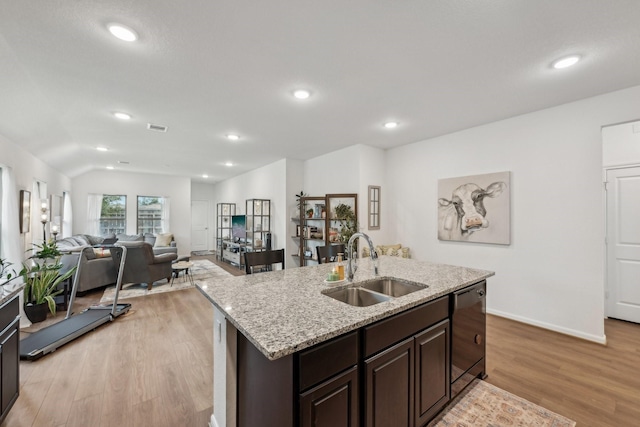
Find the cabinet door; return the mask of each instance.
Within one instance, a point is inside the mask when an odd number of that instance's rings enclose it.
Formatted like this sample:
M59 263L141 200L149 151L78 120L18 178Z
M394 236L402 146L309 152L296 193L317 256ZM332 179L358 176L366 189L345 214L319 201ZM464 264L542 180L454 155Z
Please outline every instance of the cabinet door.
M358 427L358 385L357 367L355 366L349 370L300 395L300 414L302 427Z
M6 332L0 338L0 359L1 379L0 383L1 391L1 413L0 422L6 415L18 396L19 392L19 344L18 319L16 319Z
M413 426L414 412L414 338L412 337L370 358L365 361L365 427L408 427Z
M445 320L415 336L416 366L415 407L416 426L421 426L425 424L448 402L450 395L449 369L450 364L449 349L449 321Z

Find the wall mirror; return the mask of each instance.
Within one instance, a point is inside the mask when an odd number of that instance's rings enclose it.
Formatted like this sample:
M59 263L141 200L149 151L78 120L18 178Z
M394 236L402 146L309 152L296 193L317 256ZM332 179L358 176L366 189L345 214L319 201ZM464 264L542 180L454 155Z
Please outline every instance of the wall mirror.
M368 230L380 230L380 196L381 186L368 186Z

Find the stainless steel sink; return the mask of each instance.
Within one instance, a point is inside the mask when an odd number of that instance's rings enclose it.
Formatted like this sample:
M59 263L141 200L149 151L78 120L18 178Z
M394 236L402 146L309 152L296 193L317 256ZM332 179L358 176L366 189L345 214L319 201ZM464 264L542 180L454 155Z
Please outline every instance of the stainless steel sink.
M394 297L400 297L419 290L426 289L428 286L387 278L383 278L361 283L359 286L365 289L373 291Z
M389 300L391 297L357 287L337 289L322 292L326 295L344 303L359 307L365 307Z
M344 303L359 307L365 307L387 301L395 297L400 297L426 288L429 286L397 280L389 278L382 278L363 282L351 287L332 289L321 292L328 296Z

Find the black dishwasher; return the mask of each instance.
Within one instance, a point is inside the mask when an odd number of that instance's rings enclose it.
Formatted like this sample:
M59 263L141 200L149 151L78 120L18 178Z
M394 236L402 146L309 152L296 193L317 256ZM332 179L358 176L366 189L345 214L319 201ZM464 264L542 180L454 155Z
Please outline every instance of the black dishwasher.
M452 300L452 329L451 376L451 399L475 378L485 376L485 345L486 323L486 280L454 292Z

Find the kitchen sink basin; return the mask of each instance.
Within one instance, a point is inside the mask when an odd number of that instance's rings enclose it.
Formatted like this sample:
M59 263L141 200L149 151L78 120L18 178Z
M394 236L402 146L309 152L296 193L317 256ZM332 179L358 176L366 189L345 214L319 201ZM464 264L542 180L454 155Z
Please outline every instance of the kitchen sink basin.
M357 287L337 289L324 292L324 294L339 301L358 307L365 307L389 300L391 297Z
M383 278L370 281L360 284L362 288L384 294L393 297L400 297L419 290L426 289L427 285L420 285L388 278Z
M326 295L344 303L359 307L364 307L384 302L396 297L400 297L427 288L428 286L398 280L389 278L382 278L360 283L355 286L344 288L332 289L322 292Z

